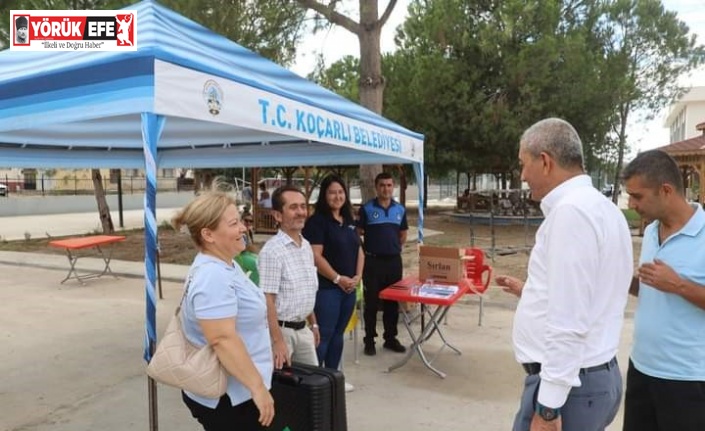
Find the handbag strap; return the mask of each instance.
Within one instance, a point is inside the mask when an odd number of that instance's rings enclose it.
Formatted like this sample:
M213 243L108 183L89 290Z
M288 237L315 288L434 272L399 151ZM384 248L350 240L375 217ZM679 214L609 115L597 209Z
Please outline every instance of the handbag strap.
M179 306L177 306L175 313L177 316L180 312L184 302L187 296L189 288L190 287L193 276L192 271L189 271L185 284L183 296L182 297Z

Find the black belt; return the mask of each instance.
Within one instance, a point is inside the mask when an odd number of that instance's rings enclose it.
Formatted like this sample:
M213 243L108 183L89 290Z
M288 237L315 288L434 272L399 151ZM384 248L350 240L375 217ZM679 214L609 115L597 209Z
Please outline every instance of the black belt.
M365 255L370 257L384 259L391 259L396 258L400 256L399 254L377 254L365 251Z
M300 330L306 327L306 321L295 322L285 321L278 320L278 325L283 327L292 329L296 330Z
M579 374L584 374L607 369L608 370L612 367L616 366L617 362L616 358L612 358L611 360L605 363L591 367L585 368L580 368ZM539 374L541 370L541 363L523 363L522 366L528 375L532 375Z

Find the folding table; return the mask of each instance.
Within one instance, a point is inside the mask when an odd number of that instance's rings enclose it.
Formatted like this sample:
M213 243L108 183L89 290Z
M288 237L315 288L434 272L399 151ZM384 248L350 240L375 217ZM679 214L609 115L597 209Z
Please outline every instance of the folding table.
M407 309L400 307L403 323L413 342L406 354L401 360L389 367L388 373L406 364L414 353L418 354L425 366L441 378L445 378L446 374L432 365L433 358L429 361L423 349L423 345L436 333L443 343L436 355L446 347L461 355L460 351L448 342L441 329L441 321L449 310L468 290L467 285L457 287L457 291L446 297L427 297L412 293L411 287L415 284L419 284L418 276L414 275L403 279L381 291L379 295L380 299L422 304L420 309ZM426 325L422 325L417 333L412 323L426 315L430 319Z
M112 255L113 243L125 241L125 236L95 235L97 236L89 236L50 241L49 246L65 249L70 265L69 271L67 275L61 282L61 284L70 279L74 278L82 284L86 284L82 281L86 279L100 277L108 273L113 274L110 268L110 263ZM79 258L88 256L80 255L76 252L83 249L96 249L98 257L102 258L104 265L102 272L96 272L79 275L75 266ZM102 246L109 246L107 254L103 250Z

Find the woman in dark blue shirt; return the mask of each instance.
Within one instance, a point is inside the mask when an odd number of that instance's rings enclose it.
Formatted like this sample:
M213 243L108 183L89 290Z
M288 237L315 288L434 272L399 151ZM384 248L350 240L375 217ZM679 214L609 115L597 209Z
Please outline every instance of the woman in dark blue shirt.
M318 273L319 286L315 306L315 313L320 332L320 342L317 348L318 360L322 366L335 369L339 368L344 342L344 331L353 312L356 300L355 289L361 278L364 265L364 253L354 224L352 207L347 189L343 180L337 176L331 174L322 181L314 215L309 218L303 230L303 235L311 244Z

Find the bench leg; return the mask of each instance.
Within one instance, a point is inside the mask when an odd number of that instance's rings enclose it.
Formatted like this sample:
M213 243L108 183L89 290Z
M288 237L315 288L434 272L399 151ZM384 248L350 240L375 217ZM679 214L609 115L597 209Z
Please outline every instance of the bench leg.
M419 356L423 364L430 370L441 378L445 378L446 374L433 366L432 362L434 361L436 356L443 348L448 347L460 355L461 353L458 349L448 343L443 334L439 325L450 307L437 306L433 313L429 307L427 307L416 315L412 315L411 312L401 309L402 320L412 341L412 345L408 349L404 357L400 360L388 368L386 372L391 372L406 364L415 352ZM443 344L430 361L423 349L423 346L436 331L439 335ZM413 321L426 315L429 317L429 323L423 328L417 336L412 326Z
M76 265L77 262L80 257L87 257L72 253L71 249L66 249L67 257L70 264L70 268L68 274L61 282L62 285L68 280L73 278L77 280L81 285L85 285L84 280L93 278L97 278L107 274L110 274L117 278L110 268L110 264L112 256L113 247L111 243L108 247L107 255L99 245L93 247L97 250L99 257L104 261L104 267L101 272L91 273L81 275L77 272Z
M103 259L105 266L102 272L93 276L100 277L104 275L110 273L113 277L118 278L112 271L110 267L111 258L112 258L113 247L111 244L108 248L107 256L103 251L103 249L99 246L95 246L101 258Z
M484 295L480 295L479 311L478 326L482 326L483 322L484 308Z
M67 257L70 264L70 268L66 276L59 284L64 284L68 280L72 278L76 278L82 285L84 284L81 278L76 271L75 265L79 257L73 254L70 249L66 249Z

